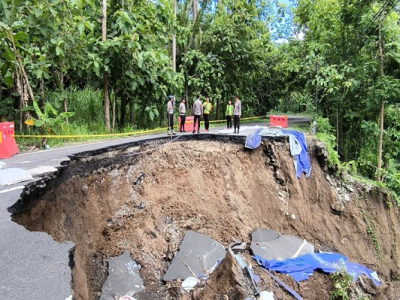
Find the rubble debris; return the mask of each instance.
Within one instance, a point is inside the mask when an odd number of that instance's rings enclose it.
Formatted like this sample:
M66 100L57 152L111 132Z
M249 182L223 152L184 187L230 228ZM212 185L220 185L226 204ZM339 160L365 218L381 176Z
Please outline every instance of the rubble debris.
M185 236L180 246L180 250L174 258L171 264L163 278L165 280L173 280L187 278L193 276L193 275L185 265L186 263L195 275L199 277L203 274L209 275L207 273L212 271L215 266L225 258L226 254L224 246L216 241L205 235L197 233L192 231L188 231Z
M279 233L272 230L258 229L252 233L252 240L250 248L254 255L257 255L267 260L274 259L280 261L309 253L314 253L314 246L306 241L301 239L294 236L286 235L280 235Z
M141 201L140 204L135 206L136 209L137 207L137 209L141 210L145 208L146 208L146 203L143 201Z
M251 287L251 283L249 277L244 275L244 273L236 260L230 251L229 251L219 267L215 272L211 274L207 284L202 288L193 290L193 299L244 299L247 297L253 297L254 293Z
M194 288L199 282L197 278L193 277L187 277L182 283L182 288L186 291L188 292Z
M230 249L234 251L238 251L242 252L246 251L247 247L247 243L246 242L242 242L242 240L237 240L237 241L230 244L229 247Z
M262 270L271 276L277 283L288 291L292 296L298 300L303 300L303 298L297 293L292 289L285 283L277 277L271 273L267 270L263 268L262 269ZM261 263L259 262L258 262L259 264Z
M140 172L138 176L133 183L133 185L136 185L142 181L142 180L146 175L142 172Z
M117 300L135 300L137 299L126 295L125 296L119 297L119 299Z
M274 296L273 292L266 291L262 291L260 294L260 300L274 300Z
M143 281L139 273L140 267L135 261L131 259L130 252L126 251L123 254L117 257L113 258L109 261L109 274L103 286L101 295L99 300L114 300L116 296L124 295L131 296L136 293L144 290Z

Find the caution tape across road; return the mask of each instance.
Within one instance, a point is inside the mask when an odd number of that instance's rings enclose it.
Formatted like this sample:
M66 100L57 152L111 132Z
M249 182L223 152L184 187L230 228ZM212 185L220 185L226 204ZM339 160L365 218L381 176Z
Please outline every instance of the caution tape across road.
M164 131L168 129L167 127L163 127L165 128L160 128L149 130L145 130L129 132L121 133L98 134L78 135L14 135L15 138L48 138L52 139L75 138L84 138L107 137L114 137L144 135L151 133L155 133ZM262 117L253 117L241 118L241 120L247 120L265 118L265 116L260 116ZM215 123L226 122L226 120L213 120L209 122L211 123ZM185 123L187 124L194 123L191 121L187 122Z

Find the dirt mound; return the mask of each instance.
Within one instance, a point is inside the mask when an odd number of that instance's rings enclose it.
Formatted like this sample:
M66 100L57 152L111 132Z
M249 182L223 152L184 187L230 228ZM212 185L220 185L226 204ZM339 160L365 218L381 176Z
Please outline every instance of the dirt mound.
M219 269L208 285L190 294L182 294L178 283L162 284L162 278L187 229L210 236L227 247L233 240L240 239L250 242L250 233L258 228L272 229L281 233L295 235L315 245L316 249L336 251L345 255L351 260L378 271L379 275L387 283L372 296L384 299L389 294L397 296L399 257L397 241L400 231L398 211L387 194L377 189L361 187L354 183L349 186L334 180L324 172L326 165L325 152L317 142L309 141L312 169L310 179L296 177L293 161L289 152L289 143L266 139L256 151L245 151L242 143L207 141L193 141L177 142L160 147L160 143L148 143L140 146L79 159L73 162L55 179L48 182L45 188L27 195L13 208L15 221L31 230L47 232L59 241L71 240L77 244L74 254L73 281L75 299L97 299L107 275L107 260L129 250L133 259L143 266L141 273L147 290L137 295L138 299L161 299L176 298L211 299L221 295L215 291L221 276L225 278L227 299L239 299L243 292L235 278ZM309 280L298 285L288 276L278 275L306 299L327 299L333 287L329 276L316 272ZM278 299L291 299L269 276L262 276L262 286L273 290ZM344 189L350 194L349 201L343 201L340 194ZM142 154L132 155L139 150Z

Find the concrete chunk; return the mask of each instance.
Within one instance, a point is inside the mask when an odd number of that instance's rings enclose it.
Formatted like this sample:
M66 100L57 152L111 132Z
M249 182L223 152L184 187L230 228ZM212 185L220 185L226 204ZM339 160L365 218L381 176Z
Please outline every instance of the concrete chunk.
M250 247L254 255L258 255L264 259L269 260L274 259L282 261L288 259L300 256L306 254L310 253L314 253L314 246L306 241L301 239L294 236L286 235L281 235L275 231L269 230L259 229L252 233L252 241Z
M54 173L58 171L55 167L49 166L41 166L31 169L28 170L28 171L31 175L35 177L35 176L39 176L48 173Z
M121 255L117 257L113 258L109 261L109 274L103 286L101 295L99 300L114 300L118 297L126 295L131 296L136 293L144 290L143 281L139 273L139 265L135 261L131 259L130 254L127 250Z
M185 261L193 272L198 276L200 274L204 274L215 266L219 260L222 261L226 255L225 247L221 244L209 237L192 231L188 231L185 236L180 246L180 250L174 258L163 279L168 280L184 279L193 276L184 263Z

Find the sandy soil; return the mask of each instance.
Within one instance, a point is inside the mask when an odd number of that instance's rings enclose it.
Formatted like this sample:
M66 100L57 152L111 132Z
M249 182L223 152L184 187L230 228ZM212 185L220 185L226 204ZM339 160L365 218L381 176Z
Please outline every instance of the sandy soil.
M336 251L348 256L352 260L377 271L385 283L380 289L358 285L353 288L372 299L393 299L399 296L399 257L397 241L400 231L398 210L385 192L353 183L343 183L326 175L326 156L319 143L309 140L309 149L313 169L310 179L296 177L288 143L275 141L263 141L262 146L254 151L246 151L242 144L211 141L196 141L176 142L157 149L154 143L142 145L139 151L149 151L138 156L132 156L132 148L75 161L42 191L28 195L19 210L14 216L15 221L31 230L47 232L59 241L71 240L77 244L74 254L73 285L76 299L96 299L100 294L101 287L107 275L107 260L129 250L133 258L143 266L141 274L148 289L138 295L137 299L242 299L251 292L232 261L227 259L212 276L207 284L189 294L182 293L177 282L162 283L161 279L187 230L193 230L212 237L226 246L237 238L249 242L251 232L258 228L272 229L284 234L290 234L306 239L318 249ZM317 271L313 277L299 285L287 275L278 275L306 299L328 299L333 287L330 277ZM292 299L270 277L256 268L257 274L262 275L261 287L274 291L277 299ZM341 209L337 209L339 198L337 188L347 192L351 200L340 203Z

